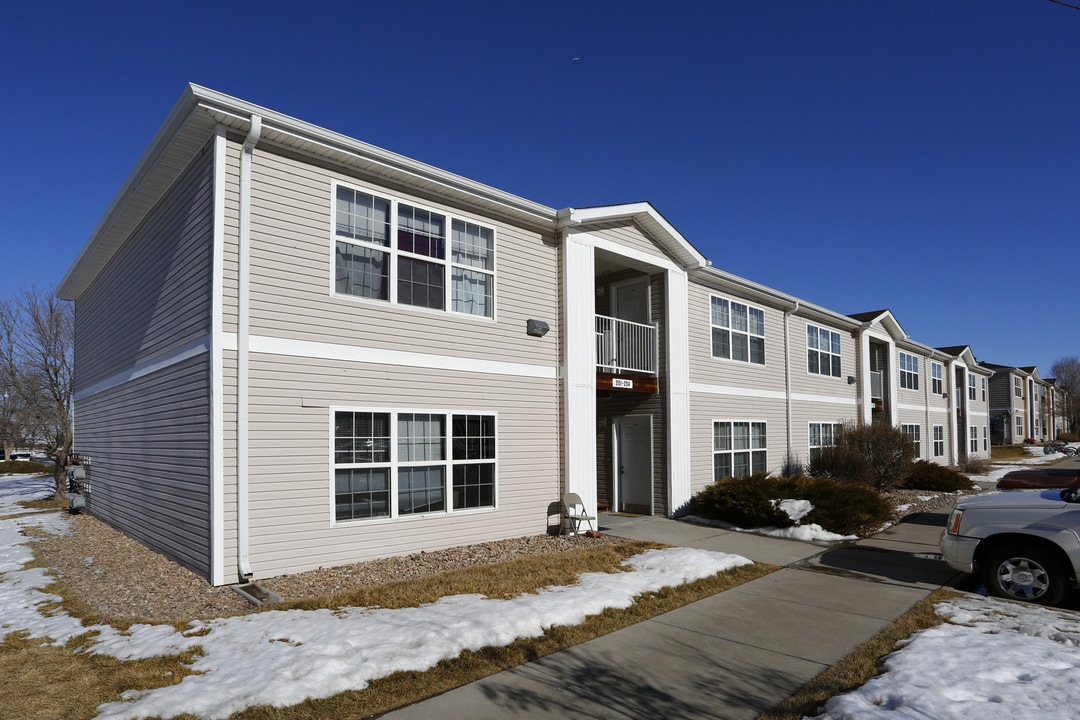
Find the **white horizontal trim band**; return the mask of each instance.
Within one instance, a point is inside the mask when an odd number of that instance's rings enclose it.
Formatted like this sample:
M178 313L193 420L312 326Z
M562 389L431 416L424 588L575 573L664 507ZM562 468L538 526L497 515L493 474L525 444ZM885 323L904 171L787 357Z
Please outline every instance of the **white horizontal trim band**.
M211 346L209 334L163 355L142 362L129 370L109 377L73 394L73 400L77 402L86 398L114 388L131 381L162 370L173 365L177 364L197 355L208 352Z
M755 388L745 388L726 386L720 386L697 383L690 383L689 388L690 392L695 392L716 395L723 395L781 400L785 400L787 396L783 391L774 391ZM857 407L855 397L825 396L795 393L790 397L793 401L841 405L848 405L853 408Z
M337 361L376 364L510 376L527 377L554 380L558 378L559 367L438 355L337 344L252 335L249 340L251 352L265 354ZM225 346L231 342L226 334ZM235 345L235 337L231 340Z

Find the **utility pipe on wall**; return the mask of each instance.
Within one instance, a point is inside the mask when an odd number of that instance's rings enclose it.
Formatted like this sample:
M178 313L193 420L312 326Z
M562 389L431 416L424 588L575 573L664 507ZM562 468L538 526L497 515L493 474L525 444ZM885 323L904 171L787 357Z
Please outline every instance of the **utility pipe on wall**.
M237 376L237 569L241 580L246 581L252 577L249 556L249 478L248 474L249 452L248 428L249 424L249 360L250 246L251 172L252 153L261 135L262 125L260 116L253 114L248 135L244 140L240 161L238 264Z

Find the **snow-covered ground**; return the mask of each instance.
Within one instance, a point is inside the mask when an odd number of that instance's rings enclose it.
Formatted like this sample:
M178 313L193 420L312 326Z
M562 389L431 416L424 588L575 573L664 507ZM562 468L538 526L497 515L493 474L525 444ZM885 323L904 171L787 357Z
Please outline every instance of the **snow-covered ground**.
M700 578L750 561L738 556L687 549L652 551L631 559L626 573L581 575L578 585L553 587L512 600L491 600L471 595L451 597L421 608L398 610L347 608L336 611L278 611L197 623L183 634L168 626L135 626L122 633L108 626L85 627L64 613L43 613L38 609L55 598L42 591L50 579L39 569L21 569L32 556L20 529L32 525L63 533L68 523L60 513L23 511L16 501L50 496L50 479L0 477L0 516L19 513L0 522L0 639L18 630L59 643L93 629L99 633L88 650L128 659L176 653L197 644L205 650L194 666L199 673L174 686L131 695L99 708L99 718L173 717L186 712L204 718L220 718L253 704L289 705L308 697L325 697L345 690L362 688L372 679L404 669L422 670L465 649L509 643L518 637L535 636L551 625L576 623L606 607L627 607L639 593ZM1009 718L1013 720L1074 719L1080 706L1080 614L1020 605L972 595L940 604L936 611L950 622L914 635L886 660L884 672L856 691L831 699L821 720ZM1000 466L975 480L988 490L1011 466ZM808 510L797 503L786 508L794 515ZM1032 456L1035 464L1048 458Z
M627 573L583 573L573 586L553 586L509 600L492 600L476 594L447 597L433 604L410 609L349 608L309 611L274 611L197 623L183 633L169 626L136 625L122 633L109 626L87 626L63 612L41 612L44 605L59 598L43 591L50 581L42 569L21 569L33 557L20 530L32 525L54 532L64 532L68 523L61 513L23 512L15 504L18 500L49 497L51 480L25 477L0 478L0 515L23 513L0 521L0 639L18 630L59 644L91 630L99 634L89 642L88 652L106 654L124 660L176 654L197 645L204 651L192 666L199 674L186 677L177 685L125 696L124 701L100 706L98 718L174 717L187 712L202 718L222 718L252 705L293 705L307 698L328 697L347 690L364 689L370 680L399 671L422 671L467 649L506 645L518 638L540 636L547 627L578 624L607 608L629 608L637 595L703 578L751 562L742 556L685 548L647 551L625 562Z

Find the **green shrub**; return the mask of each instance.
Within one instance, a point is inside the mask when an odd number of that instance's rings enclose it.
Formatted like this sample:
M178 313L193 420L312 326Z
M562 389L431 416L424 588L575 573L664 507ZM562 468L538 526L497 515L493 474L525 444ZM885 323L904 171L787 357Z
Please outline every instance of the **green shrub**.
M954 492L960 490L970 490L973 484L971 480L961 473L948 467L927 461L921 460L913 464L911 474L908 479L904 482L903 487L910 489L937 492Z
M868 458L858 451L842 447L824 447L820 452L808 465L808 473L813 477L825 479L830 479L854 485L875 486L877 477Z
M886 490L897 487L910 475L910 469L915 457L915 447L913 441L897 428L881 423L862 425L846 421L837 431L834 443L839 450L857 453L865 457L873 470L875 478L874 485L879 490Z
M711 484L692 499L691 512L704 518L725 521L742 528L771 527L788 527L794 524L788 515L778 508L776 501L787 499L807 500L815 507L801 522L805 524L816 523L829 532L846 535L855 534L877 528L892 516L891 506L872 488L829 479L802 476L794 478L771 477L762 472L746 478L730 478Z
M724 521L743 528L766 527L787 527L794 524L788 515L773 504L772 500L778 497L776 493L776 483L765 473L756 473L750 477L722 479L708 486L691 499L691 512L703 518Z
M816 523L826 530L843 535L862 534L876 529L892 518L892 505L871 487L817 478L807 478L801 499L808 499L815 508L802 519L803 524Z
M19 460L0 461L0 474L24 474L28 475L37 474L49 471L50 467L36 462Z

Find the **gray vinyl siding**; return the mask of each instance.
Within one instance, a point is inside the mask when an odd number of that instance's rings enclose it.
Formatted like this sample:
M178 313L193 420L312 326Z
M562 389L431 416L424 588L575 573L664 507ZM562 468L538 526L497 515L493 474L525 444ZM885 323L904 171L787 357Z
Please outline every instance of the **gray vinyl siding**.
M451 208L398 191L386 191L341 174L259 148L253 159L251 279L251 333L257 335L481 359L495 359L552 366L558 363L557 249L553 239L532 231ZM494 228L496 248L495 320L332 294L334 263L331 222L333 180ZM526 336L525 325L529 318L546 321L553 331L543 340Z
M76 302L75 351L75 392L79 391L206 336L210 329L210 282L213 224L213 146L207 145Z
M251 559L256 578L496 539L542 534L559 525L560 467L558 381L389 366L253 354L251 371L251 428L250 451ZM331 445L331 408L489 412L497 413L497 508L333 525Z
M81 400L75 403L76 449L92 458L88 512L207 578L211 566L210 549L209 354L205 353Z

